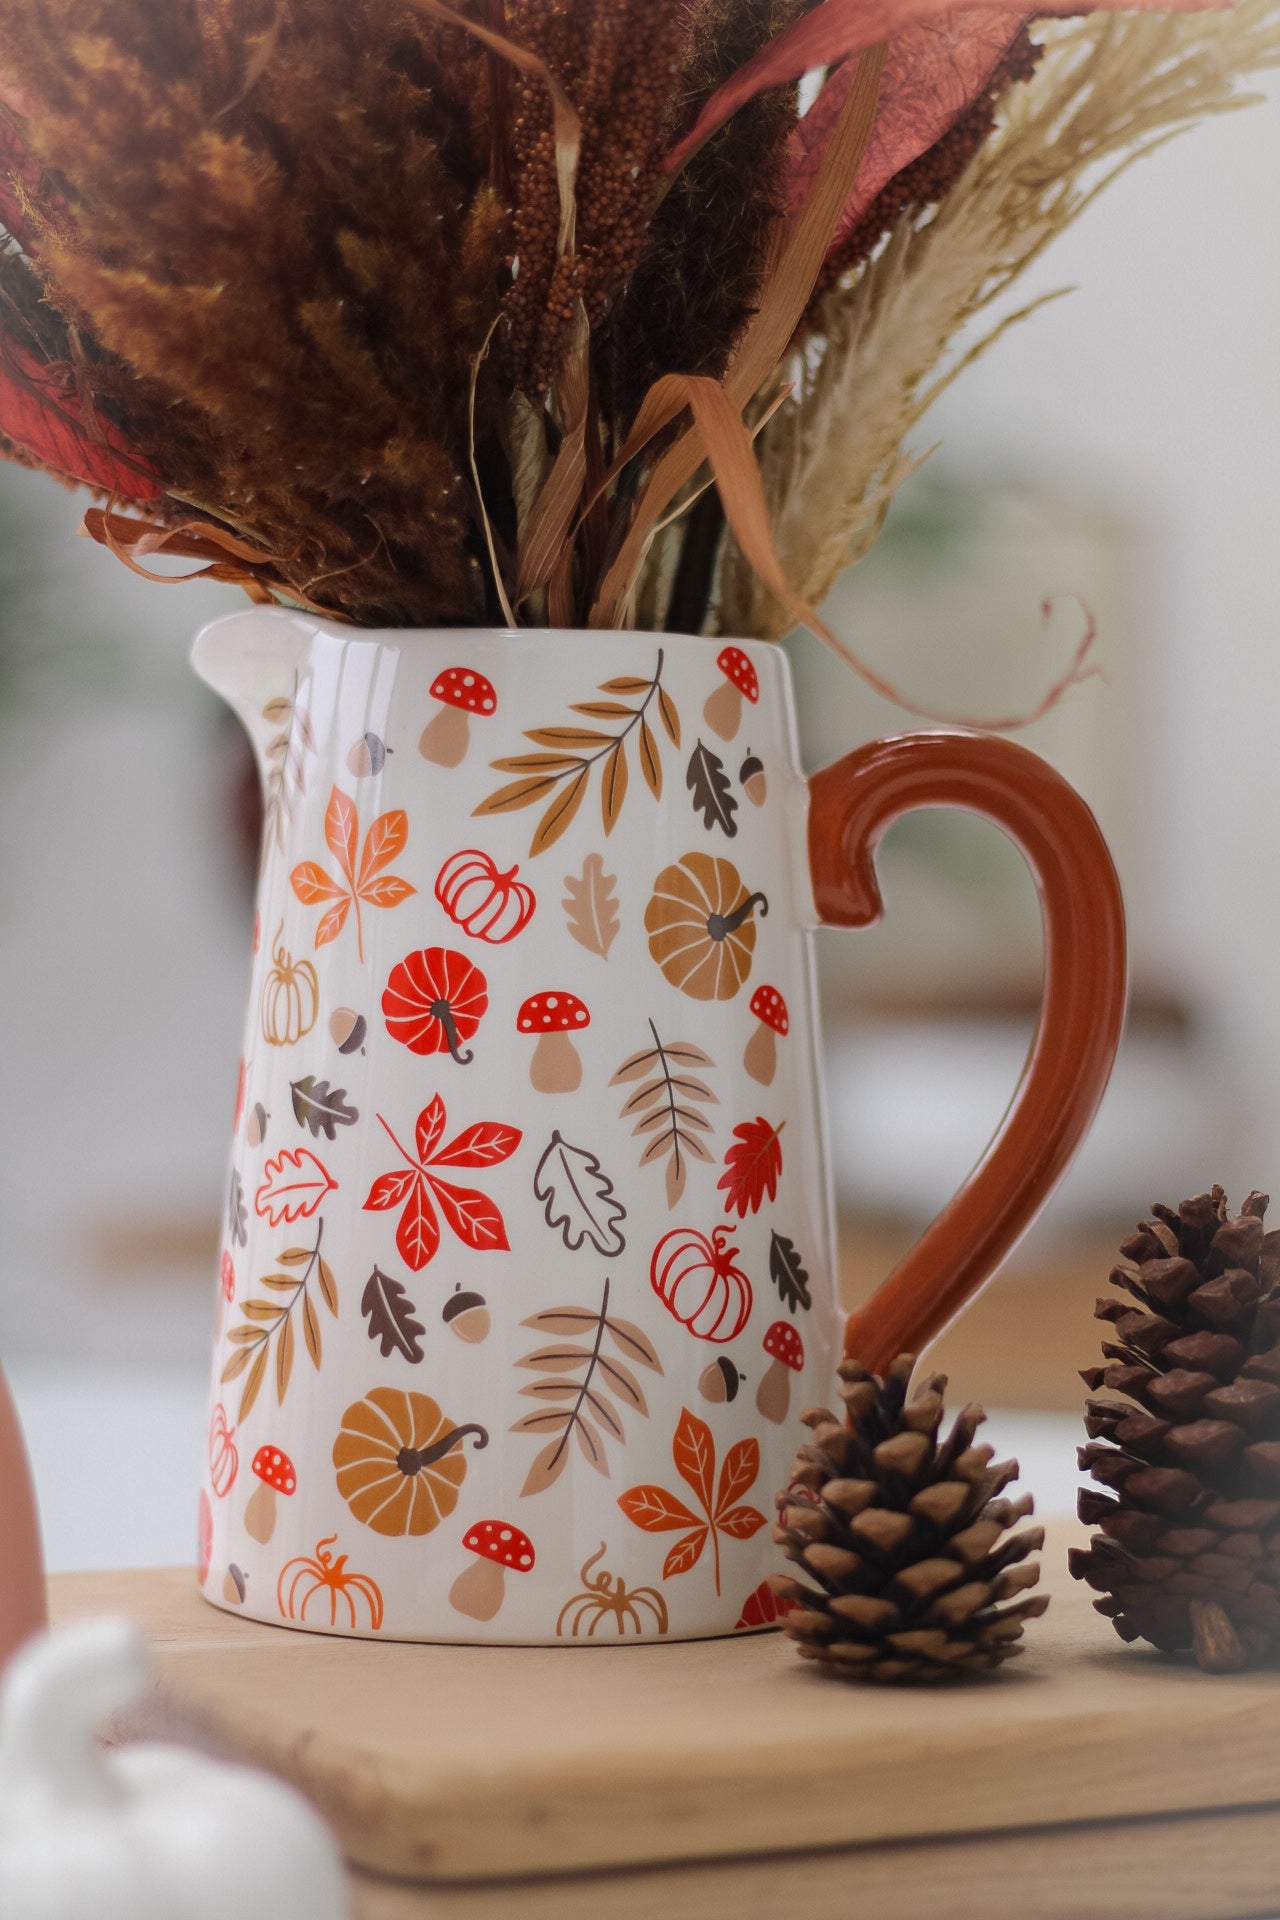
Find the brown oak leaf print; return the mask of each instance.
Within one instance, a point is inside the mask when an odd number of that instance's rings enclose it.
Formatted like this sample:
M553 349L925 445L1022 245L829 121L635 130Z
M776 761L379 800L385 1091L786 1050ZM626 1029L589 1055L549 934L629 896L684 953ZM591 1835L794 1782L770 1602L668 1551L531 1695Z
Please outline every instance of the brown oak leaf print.
M765 1525L765 1515L754 1507L741 1502L754 1485L760 1470L759 1443L751 1437L730 1446L721 1468L718 1487L715 1482L715 1443L710 1427L687 1409L683 1409L673 1440L673 1457L678 1473L696 1497L698 1511L694 1511L682 1499L657 1485L639 1485L621 1495L617 1505L637 1526L648 1532L684 1531L666 1555L661 1576L665 1579L694 1568L710 1540L713 1554L716 1594L721 1592L720 1539L748 1540Z
M336 786L332 789L325 817L325 840L339 872L337 879L315 861L304 861L294 868L291 878L292 889L305 906L330 902L317 925L314 944L317 949L337 938L354 906L358 956L364 961L361 904L389 909L415 893L416 889L401 877L384 871L406 846L408 829L406 812L396 809L376 817L360 845L358 811L354 802Z

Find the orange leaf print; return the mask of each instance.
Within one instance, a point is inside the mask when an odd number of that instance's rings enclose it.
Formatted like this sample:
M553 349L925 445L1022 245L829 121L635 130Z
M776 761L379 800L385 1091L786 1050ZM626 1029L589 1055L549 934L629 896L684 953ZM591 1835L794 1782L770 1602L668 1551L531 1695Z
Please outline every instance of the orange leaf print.
M336 786L331 791L325 819L325 840L348 883L354 883L358 834L358 815L355 803Z
M694 1489L704 1509L711 1511L715 1451L713 1438L708 1425L685 1408L676 1430L673 1442L673 1455L677 1469L683 1479Z
M756 1481L760 1469L759 1446L756 1438L747 1438L730 1448L723 1462L716 1504L717 1515L725 1515Z
M726 1452L714 1507L711 1500L715 1476L715 1446L710 1427L687 1409L683 1409L673 1439L673 1457L680 1476L695 1490L705 1517L702 1523L679 1498L663 1488L648 1484L631 1488L619 1497L618 1507L645 1532L673 1531L685 1525L692 1528L668 1551L661 1576L665 1579L692 1569L700 1558L709 1539L712 1548L716 1594L721 1592L720 1536L745 1541L766 1524L765 1515L753 1506L732 1504L755 1484L760 1469L759 1446L753 1437L738 1442Z
M404 878L383 871L404 849L409 835L405 811L394 809L376 818L367 832L357 866L359 819L355 802L335 785L332 789L325 816L325 842L338 865L341 881L335 880L325 868L313 861L304 861L294 868L291 878L292 889L305 906L333 901L318 923L314 940L317 949L339 937L353 907L359 958L364 961L361 904L384 909L394 907L417 892Z

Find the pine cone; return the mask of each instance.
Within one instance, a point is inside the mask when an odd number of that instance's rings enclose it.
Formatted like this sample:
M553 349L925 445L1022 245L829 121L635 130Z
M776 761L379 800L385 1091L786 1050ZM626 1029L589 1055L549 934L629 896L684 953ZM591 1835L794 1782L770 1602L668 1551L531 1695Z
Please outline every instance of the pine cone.
M1018 1474L1016 1461L991 1466L993 1448L971 1444L985 1413L974 1405L959 1412L946 1439L939 1441L946 1376L934 1375L906 1402L915 1357L900 1356L882 1380L849 1360L838 1368L847 1421L822 1408L802 1415L813 1436L800 1451L790 1484L777 1498L780 1520L773 1536L821 1591L786 1576L771 1577L774 1593L799 1604L781 1622L803 1655L855 1680L929 1682L996 1666L1019 1652L1024 1620L1045 1612L1048 1596L1036 1595L999 1606L1037 1583L1040 1567L1026 1558L1044 1542L1041 1527L1007 1536L1006 1529L1033 1510L1030 1495L1016 1501L994 1497Z
M1070 1571L1104 1596L1093 1603L1126 1642L1144 1638L1169 1654L1192 1652L1205 1670L1231 1672L1280 1652L1280 1232L1263 1233L1268 1196L1254 1191L1232 1218L1221 1186L1171 1209L1159 1206L1120 1247L1126 1264L1112 1269L1111 1280L1136 1300L1099 1299L1095 1315L1112 1326L1102 1349L1110 1364L1082 1371L1086 1386L1118 1396L1088 1400L1086 1426L1091 1439L1079 1459L1108 1492L1082 1489L1078 1516L1103 1531L1069 1556Z

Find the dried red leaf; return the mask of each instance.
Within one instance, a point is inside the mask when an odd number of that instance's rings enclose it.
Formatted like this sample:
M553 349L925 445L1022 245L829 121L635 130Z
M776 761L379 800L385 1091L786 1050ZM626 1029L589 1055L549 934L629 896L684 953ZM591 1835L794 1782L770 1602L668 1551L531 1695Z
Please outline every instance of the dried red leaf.
M852 190L832 240L830 251L837 252L863 212L895 175L938 142L966 108L986 90L998 65L1024 25L1026 16L1003 7L985 5L910 24L893 40L882 79L875 123ZM847 60L836 70L792 135L786 191L788 210L793 216L802 206L854 79L857 62Z
M803 16L771 40L722 85L705 104L691 130L666 157L665 172L674 174L710 136L752 98L770 87L791 83L806 73L829 66L885 42L893 43L913 25L954 12L952 0L825 0L821 6ZM1071 14L1093 10L1148 10L1173 12L1208 10L1200 0L1106 0L1096 9L1081 8L1078 0L1050 0L1036 8L1037 14ZM1028 17L1022 0L1014 0L1005 10L1013 33Z
M0 432L41 466L58 476L134 502L157 501L165 491L152 470L131 450L123 436L101 415L85 416L80 399L64 379L14 339L6 339L0 361Z
M379 1176L374 1182L364 1203L365 1210L385 1211L404 1206L396 1231L397 1250L413 1272L420 1271L436 1253L442 1237L436 1207L453 1233L477 1252L510 1249L502 1214L493 1201L479 1191L445 1182L428 1171L431 1167L487 1167L508 1159L523 1138L519 1130L496 1122L478 1122L441 1148L447 1117L444 1103L437 1094L418 1115L415 1126L416 1158L408 1152L379 1113L379 1122L405 1160L405 1167Z

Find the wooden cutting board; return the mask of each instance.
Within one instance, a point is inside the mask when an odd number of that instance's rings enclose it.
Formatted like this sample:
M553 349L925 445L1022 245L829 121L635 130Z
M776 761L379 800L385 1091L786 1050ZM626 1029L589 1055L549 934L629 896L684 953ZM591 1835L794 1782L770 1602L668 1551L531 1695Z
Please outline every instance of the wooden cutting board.
M1121 1644L1065 1570L1065 1547L1079 1532L1067 1522L1051 1530L1044 1560L1055 1603L1027 1634L1028 1653L1003 1673L953 1690L917 1692L844 1688L804 1665L777 1633L700 1643L533 1649L414 1646L337 1639L263 1626L208 1607L185 1571L58 1576L51 1584L55 1618L121 1609L141 1621L156 1645L157 1682L139 1724L148 1734L180 1735L265 1766L300 1785L330 1819L355 1865L404 1884L361 1883L368 1920L429 1912L442 1920L487 1920L510 1911L510 1894L479 1883L555 1875L520 1897L526 1920L727 1914L839 1911L838 1888L853 1874L859 1900L941 1920L1086 1914L1202 1920L1280 1912L1280 1674L1210 1678ZM1055 1864L1068 1906L1032 1904L1027 1890ZM976 1888L971 1906L937 1898L941 1886ZM1096 1909L1085 1897L1070 1862L1094 1885ZM412 1887L437 1889L424 1907Z

